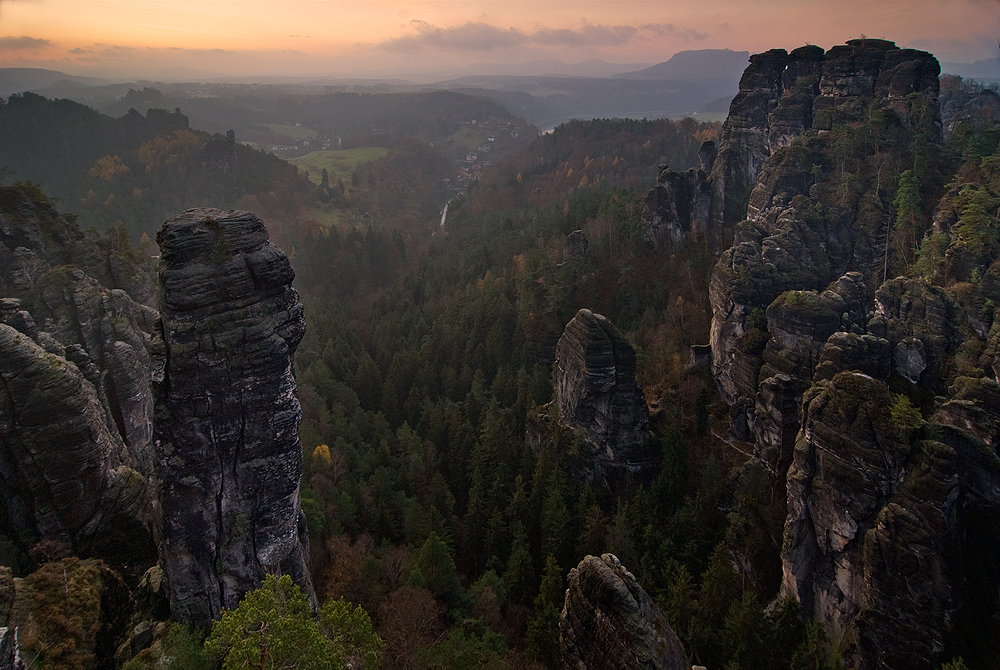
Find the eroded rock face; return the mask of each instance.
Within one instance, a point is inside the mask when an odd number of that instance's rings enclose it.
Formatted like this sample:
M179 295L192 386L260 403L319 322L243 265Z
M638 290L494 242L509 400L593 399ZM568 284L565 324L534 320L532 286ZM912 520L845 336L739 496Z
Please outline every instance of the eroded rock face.
M604 480L609 470L641 467L642 449L648 441L648 411L643 393L635 379L636 352L618 330L604 317L582 308L567 325L556 347L556 362L554 370L554 402L561 424L581 431L592 451L587 458L589 479Z
M0 488L9 502L0 518L0 526L21 552L31 552L35 545L45 545L44 556L56 545L64 552L103 558L127 575L138 576L156 559L152 533L155 505L150 482L153 401L149 380L161 341L156 311L139 301L152 298L152 284L138 256L80 232L72 220L64 218L32 187L0 188L0 289L6 297L0 299L3 357L3 420L0 429ZM119 541L123 534L132 539L127 544Z
M927 440L912 444L913 429L893 418L889 409L893 401L885 384L857 372L842 372L810 390L804 403L807 416L795 446L794 462L788 472L788 519L785 526L784 591L798 598L805 611L826 624L831 636L841 648L848 666L861 668L936 667L944 647L945 623L957 610L964 569L957 535L965 514L959 507L960 481L985 469L967 460L945 442Z
M898 48L885 40L862 39L835 47L825 54L817 47L803 47L788 54L778 49L753 57L727 119L722 144L711 175L714 192L709 226L712 238L726 239L732 230L732 246L722 253L711 281L713 370L724 394L731 403L737 400L732 382L732 353L753 309L765 309L782 294L791 290L833 291L854 304L837 313L857 322L859 302L869 303L865 272L876 266L878 225L860 200L842 197L839 207L815 208L816 200L835 200L822 180L824 168L820 159L823 139L814 132L830 128L832 123L863 120L865 108L880 105L905 119L912 105L937 102L939 66L931 54ZM940 120L934 119L927 133L940 138ZM792 137L804 135L802 144L791 144ZM847 321L836 330L852 331Z
M629 571L625 569L613 554L605 554L600 557L587 556L569 574L565 602L560 621L560 646L565 667L574 670L689 670L690 666L681 643L663 615Z
M157 559L154 529L163 533L158 553L169 578L171 606L176 617L204 625L258 584L267 568L289 573L312 595L304 559L305 527L297 502L302 452L296 433L300 414L291 373L291 355L305 331L301 305L290 285L292 273L286 257L268 242L266 229L253 215L200 209L168 221L161 232L162 315L150 306L157 298L142 258L111 233L103 238L82 234L71 219L60 216L37 190L27 187L0 187L0 437L0 527L17 573L26 574L37 563L73 555L102 558L128 578L138 579Z
M711 187L705 172L701 170L691 170L681 173L670 170L664 165L659 168L656 186L646 197L643 215L645 239L655 248L659 249L670 243L676 243L689 235L703 236L707 224L712 194ZM713 147L704 147L710 153Z
M169 581L173 616L204 625L257 586L268 569L288 573L311 595L312 589L306 565L308 539L297 496L303 458L297 428L301 413L292 376L292 355L304 332L303 308L290 284L294 276L286 256L270 243L262 221L247 212L192 209L166 222L156 236L161 249L162 320L167 359L164 381L157 391L156 439L164 532L159 555Z
M751 515L733 505L734 528L766 538L780 556L783 593L799 599L806 615L822 623L847 668L937 668L944 659L950 634L970 635L969 620L984 619L981 638L1000 630L1000 580L988 565L1000 548L1000 422L996 359L1000 348L1000 273L949 234L959 217L958 192L952 188L936 210L933 231L951 239L934 284L919 278L891 278L890 246L883 242L889 211L876 150L858 159L855 168L867 176L852 185L834 179L838 165L832 143L879 116L905 137L940 140L938 64L930 54L896 47L888 41L863 39L824 52L816 47L754 55L734 100L708 180L713 193L704 238L720 255L710 283L712 367L718 388L731 407L730 438L752 443L753 456L734 479L735 490L762 502ZM769 594L778 589L773 554L733 535L730 547L745 576Z
M106 555L120 563L131 554L150 556L151 539L144 523L152 522L150 504L143 476L130 466L131 460L120 435L109 429L95 388L73 363L40 347L25 334L0 323L0 484L8 512L8 522L23 546L30 548L43 541L58 544L66 551L84 555ZM127 532L133 541L124 547L120 541L120 532Z
M125 635L133 609L132 597L127 584L118 573L99 560L72 557L46 563L25 578L12 580L12 602L3 622L12 632L16 629L20 656L25 665L14 667L103 668L119 667L115 657L116 648Z
M887 340L893 348L894 370L912 383L919 383L934 392L939 392L946 355L954 352L963 339L958 327L962 319L959 308L943 289L929 285L921 279L896 278L880 286L875 296L875 313L869 323L869 331Z
M148 305L153 304L154 290L153 279L126 249L103 247L82 232L76 224L65 218L39 193L32 192L31 187L4 187L0 196L0 290L5 296L20 297L36 285L46 271L59 265L74 266L106 287L126 290L137 302Z

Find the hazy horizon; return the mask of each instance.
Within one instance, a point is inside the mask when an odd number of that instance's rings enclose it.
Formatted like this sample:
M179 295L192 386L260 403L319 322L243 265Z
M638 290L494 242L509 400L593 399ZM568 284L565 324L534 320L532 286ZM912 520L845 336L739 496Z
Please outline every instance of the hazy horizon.
M849 0L845 1L713 0L692 3L640 0L607 1L513 0L502 2L435 0L420 2L376 1L351 4L321 0L216 0L157 2L131 0L0 0L0 66L45 68L79 76L170 81L260 77L425 78L451 72L468 72L470 67L553 60L571 64L597 59L613 64L641 67L665 61L681 50L723 48L754 53L777 47L791 49L809 43L827 48L861 36L889 39L901 46L932 51L941 61L970 63L1000 55L1000 3L995 0Z

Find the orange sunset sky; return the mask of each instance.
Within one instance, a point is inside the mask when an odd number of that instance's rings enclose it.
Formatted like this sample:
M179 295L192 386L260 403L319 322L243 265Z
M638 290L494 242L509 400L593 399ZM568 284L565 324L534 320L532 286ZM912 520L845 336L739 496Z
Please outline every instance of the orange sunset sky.
M793 48L812 42L826 48L861 35L891 39L901 46L931 50L941 61L968 62L1000 56L1000 1L996 0L617 0L493 0L400 2L375 0L0 0L0 67L41 67L82 75L170 79L223 75L278 75L397 76L480 63L521 62L552 58L571 63L593 58L622 63L653 64L685 49L726 48L756 52L776 47Z

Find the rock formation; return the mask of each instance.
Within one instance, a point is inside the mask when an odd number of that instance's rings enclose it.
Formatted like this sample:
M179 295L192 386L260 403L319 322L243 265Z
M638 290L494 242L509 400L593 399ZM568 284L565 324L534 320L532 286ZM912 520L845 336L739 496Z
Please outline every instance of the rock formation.
M0 396L0 448L4 452L0 474L8 515L7 522L23 545L30 548L43 541L62 545L64 550L84 555L104 555L121 565L150 552L149 534L143 523L151 521L150 500L143 476L128 464L132 462L120 435L108 427L96 390L73 363L43 349L24 334L7 325L0 325L0 377L3 381L3 392ZM123 546L119 539L124 532L134 539L134 544Z
M793 139L809 129L828 130L833 123L861 119L869 102L880 99L900 114L909 112L908 94L915 93L937 99L939 64L929 53L896 47L891 41L859 38L825 52L817 46L802 46L789 53L780 48L753 55L741 79L738 92L732 102L717 151L714 145L703 147L701 170L678 174L661 169L656 186L647 199L644 215L647 239L657 245L681 231L691 231L705 239L717 254L729 246L735 225L747 217L747 204L766 160L779 149L790 145ZM940 138L940 120L935 129Z
M157 387L156 446L162 519L161 563L168 578L173 616L204 625L221 614L222 609L235 607L245 593L257 586L267 570L282 570L312 595L306 562L308 539L297 496L303 458L297 428L301 416L291 366L293 353L304 332L303 308L290 284L294 275L285 255L270 243L262 221L246 212L192 209L167 221L156 236L161 249L162 318L167 360L164 379Z
M730 111L716 158L698 188L712 190L707 221L699 215L670 229L702 237L721 254L711 279L713 373L723 398L731 405L730 437L752 444L753 456L733 483L740 494L781 508L739 518L739 524L755 541L731 540L735 561L764 591L797 597L807 615L823 623L847 668L937 668L955 627L975 625L997 631L999 579L984 566L1000 545L1000 459L998 455L996 354L1000 349L995 303L1000 297L996 260L951 232L968 204L960 189L951 189L936 210L933 232L940 239L939 262L924 273L964 283L949 291L916 276L891 278L887 223L896 212L886 194L882 147L874 144L846 159L843 147L859 133L893 132L903 147L931 147L942 138L937 106L939 66L931 55L864 38L824 52L815 46L753 55ZM681 204L650 194L647 229L681 211L693 211L689 197L677 189ZM656 189L684 177L661 174ZM974 612L986 613L986 623L969 624Z
M0 668L4 667L4 658L15 661L14 668L118 668L115 657L118 641L125 635L132 612L132 603L129 587L117 571L110 569L102 560L70 558L48 562L25 578L13 578L8 570L0 570L0 625L8 627L10 639L16 636L6 653L0 650ZM17 654L24 660L24 666L16 663Z
M300 413L291 372L291 357L304 331L302 307L290 285L293 274L286 257L270 243L262 223L248 213L193 210L169 221L161 230L161 313L149 306L156 298L146 262L113 229L104 237L81 233L71 218L61 216L34 186L0 187L0 317L0 488L4 562L26 575L39 564L72 555L102 559L133 583L159 559L166 573L172 611L176 618L205 625L257 585L267 569L288 572L312 595L305 559L308 538L297 500L302 456L297 430Z
M989 127L1000 124L1000 92L985 88L961 86L961 78L950 75L941 77L941 111L943 131L946 138L962 123L974 127Z
M713 372L724 398L734 407L734 436L751 441L748 430L755 422L755 394L767 377L782 373L795 382L797 399L809 385L829 337L837 333L865 336L872 307L870 297L880 251L877 237L885 231L881 212L873 210L858 193L839 190L827 176L833 169L826 135L817 134L840 122L862 120L864 109L879 108L894 119L910 119L923 102L932 105L936 101L938 64L928 53L900 49L883 40L853 40L826 53L816 47L803 47L788 54L778 49L752 58L726 123L721 147L712 172L713 200L709 226L715 239L723 239L733 230L732 245L722 253L711 280ZM829 377L835 360L861 349L844 347L829 350L823 374ZM920 133L940 139L940 121L921 117ZM896 121L909 132L917 121ZM858 359L840 362L843 366L858 365Z
M946 625L970 599L961 586L985 557L962 538L963 531L978 534L988 546L998 541L995 525L1000 507L1000 464L993 442L999 414L989 402L1000 389L995 381L967 380L932 418L940 427L940 439L914 440L920 422L909 423L884 384L859 372L843 372L811 388L803 404L806 416L795 446L794 462L788 472L788 518L785 529L784 590L798 598L805 609L827 624L832 639L841 641L848 666L864 668L935 667L945 646ZM978 437L965 430L972 422L979 426ZM977 501L971 509L961 502L971 496ZM994 520L984 524L981 513Z
M149 482L152 473L151 450L153 404L149 378L160 339L156 312L137 301L152 298L152 283L137 256L82 234L72 221L59 215L41 193L31 187L0 188L0 288L8 297L0 299L0 343L0 492L7 502L0 526L22 553L38 547L43 556L68 552L104 558L126 574L138 577L155 559L152 531L155 504ZM120 541L123 534L133 539L128 544ZM24 558L9 558L18 563L31 563Z
M648 194L644 203L644 238L655 248L661 248L670 243L676 243L690 235L703 236L707 225L712 193L705 171L692 169L682 173L674 172L664 165L659 168L656 186ZM708 142L709 148L714 147L714 143Z
M642 452L648 441L648 411L644 396L635 379L636 358L633 348L607 319L586 309L581 309L567 325L556 347L556 360L553 377L553 401L561 424L581 432L590 452L582 457L585 478L604 482L613 471L640 470L646 455Z
M633 576L612 554L603 554L600 558L588 555L569 574L565 602L560 621L560 647L565 668L571 670L686 670L690 668L683 647L663 615Z

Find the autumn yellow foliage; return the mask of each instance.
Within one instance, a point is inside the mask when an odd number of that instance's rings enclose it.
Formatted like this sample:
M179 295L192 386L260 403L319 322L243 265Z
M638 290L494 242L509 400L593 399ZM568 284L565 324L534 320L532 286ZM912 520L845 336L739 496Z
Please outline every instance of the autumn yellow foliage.
M329 467L331 463L331 455L329 446L325 444L321 444L314 449L312 455L312 462L314 468L320 465L325 467Z

